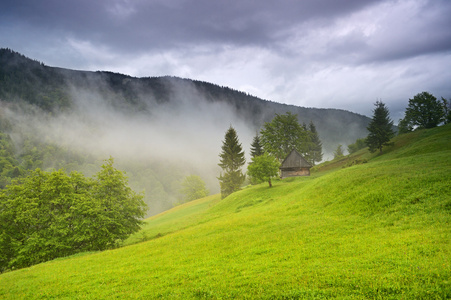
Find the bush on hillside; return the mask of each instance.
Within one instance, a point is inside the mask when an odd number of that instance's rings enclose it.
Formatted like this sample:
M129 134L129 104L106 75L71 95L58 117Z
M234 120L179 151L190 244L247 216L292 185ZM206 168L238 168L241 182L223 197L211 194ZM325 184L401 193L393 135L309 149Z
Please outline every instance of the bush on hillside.
M359 138L361 139L357 139L355 143L351 144L348 145L347 149L349 154L351 154L357 152L357 151L366 147L367 147L366 143L365 138Z
M206 187L205 182L202 180L200 176L196 175L192 175L185 177L181 184L182 187L179 192L183 195L183 202L187 202L191 201L208 196L209 192Z

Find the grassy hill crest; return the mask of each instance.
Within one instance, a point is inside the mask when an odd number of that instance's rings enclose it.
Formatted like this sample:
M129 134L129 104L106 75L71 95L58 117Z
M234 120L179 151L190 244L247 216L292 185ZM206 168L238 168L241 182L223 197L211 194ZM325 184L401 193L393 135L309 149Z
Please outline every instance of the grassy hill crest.
M450 228L451 198L451 125L420 131L396 137L393 146L385 149L383 155L373 154L363 150L342 159L319 166L312 176L275 181L272 189L265 184L247 187L222 200L216 195L190 202L148 219L142 231L131 237L123 248L97 253L90 253L57 260L0 275L0 298L9 299L83 298L90 299L122 298L165 299L310 299L314 298L365 299L446 299L451 297L451 232ZM367 162L352 165L353 161Z

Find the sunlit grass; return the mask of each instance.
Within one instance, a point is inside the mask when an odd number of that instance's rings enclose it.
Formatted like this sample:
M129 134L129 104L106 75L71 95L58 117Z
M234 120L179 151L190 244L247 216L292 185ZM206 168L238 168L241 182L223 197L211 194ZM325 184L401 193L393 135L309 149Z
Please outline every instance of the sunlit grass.
M205 211L220 200L220 195L212 195L207 197L177 206L169 211L161 213L159 215L148 218L143 226L141 231L129 237L123 244L128 245L160 237L189 227L195 225L207 217Z
M276 180L272 189L265 184L247 187L223 200L217 195L191 202L149 219L141 231L126 241L127 246L119 249L62 259L0 275L0 299L107 299L111 298L172 299L301 299L330 298L353 299L446 299L451 297L451 236L450 223L451 201L451 149L448 143L451 133L450 126L399 137L404 143L403 147L395 145L384 155L361 153L370 159L368 163L343 168L344 164L331 171L315 173L310 177Z

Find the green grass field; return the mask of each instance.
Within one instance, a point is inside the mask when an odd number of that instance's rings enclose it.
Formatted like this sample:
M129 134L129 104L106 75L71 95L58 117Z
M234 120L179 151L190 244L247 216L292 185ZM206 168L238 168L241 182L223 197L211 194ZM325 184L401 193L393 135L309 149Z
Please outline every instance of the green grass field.
M236 299L451 299L451 217L451 125L439 128L420 131L396 137L394 146L387 148L384 155L372 154L363 149L352 156L317 167L312 176L274 181L274 188L268 188L267 183L248 187L222 200L216 195L190 202L147 220L141 231L124 242L124 247L108 251L84 254L57 260L0 275L0 299ZM369 162L350 166L351 162L364 160Z

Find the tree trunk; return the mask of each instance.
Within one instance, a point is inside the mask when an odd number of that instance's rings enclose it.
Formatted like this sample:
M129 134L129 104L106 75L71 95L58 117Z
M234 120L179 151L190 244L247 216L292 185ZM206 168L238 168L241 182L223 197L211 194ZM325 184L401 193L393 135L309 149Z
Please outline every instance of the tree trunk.
M270 187L272 187L271 179L268 180L269 186Z

